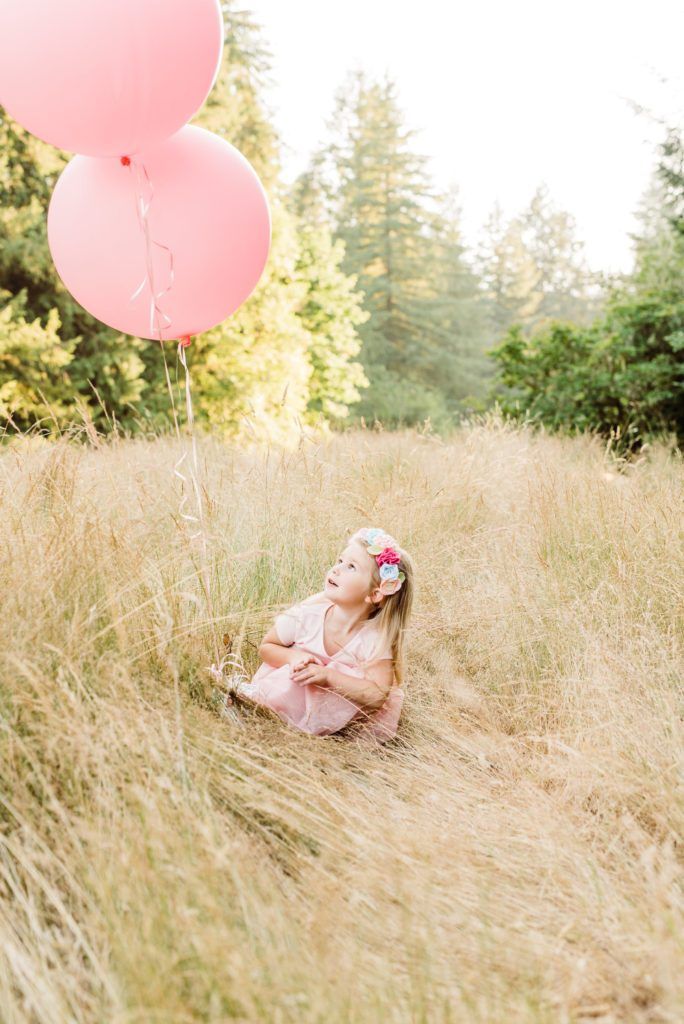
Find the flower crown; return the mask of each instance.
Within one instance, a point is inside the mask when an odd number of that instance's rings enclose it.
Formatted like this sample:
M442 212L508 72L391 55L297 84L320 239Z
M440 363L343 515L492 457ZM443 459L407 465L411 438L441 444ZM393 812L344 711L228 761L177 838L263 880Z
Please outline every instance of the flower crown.
M375 557L381 579L380 589L383 594L390 595L396 593L401 587L405 579L405 573L399 569L400 557L397 543L389 534L378 528L362 528L353 537L362 541L367 545L368 554Z

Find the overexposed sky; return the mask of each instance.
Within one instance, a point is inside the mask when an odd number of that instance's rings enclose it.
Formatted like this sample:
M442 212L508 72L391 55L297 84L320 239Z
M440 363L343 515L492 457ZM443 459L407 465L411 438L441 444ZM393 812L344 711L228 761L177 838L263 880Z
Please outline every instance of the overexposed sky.
M659 117L684 117L682 54L684 35L684 0L576 0L572 3L555 0L475 0L469 4L435 0L408 3L403 0L247 0L244 6L253 11L272 56L274 86L267 99L284 143L285 178L291 180L307 166L309 155L327 137L326 122L332 116L333 96L351 67L361 66L378 79L388 72L395 82L406 128L417 129L412 148L430 157L429 169L436 187L458 184L465 240L473 246L496 199L510 217L527 205L537 185L547 182L553 201L576 217L578 237L586 242L586 258L594 269L629 271L633 262L629 232L638 228L632 214L649 179L662 129L631 110L627 99L653 110Z

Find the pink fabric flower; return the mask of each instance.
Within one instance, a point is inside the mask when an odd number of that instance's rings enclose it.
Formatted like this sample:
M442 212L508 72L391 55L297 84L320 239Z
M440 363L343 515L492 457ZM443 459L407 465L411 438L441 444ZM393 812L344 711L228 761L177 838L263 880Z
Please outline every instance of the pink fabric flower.
M380 566L384 564L399 565L401 560L399 555L391 548L387 547L380 554L376 556L376 563Z

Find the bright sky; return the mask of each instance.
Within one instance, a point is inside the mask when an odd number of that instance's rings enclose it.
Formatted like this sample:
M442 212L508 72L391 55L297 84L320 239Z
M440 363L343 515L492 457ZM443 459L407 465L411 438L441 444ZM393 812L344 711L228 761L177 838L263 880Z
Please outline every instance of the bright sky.
M274 88L267 98L284 143L285 178L291 180L306 167L310 153L327 137L325 124L332 112L334 94L350 68L360 65L378 80L387 71L395 81L406 128L418 129L412 147L430 158L429 166L435 186L459 185L465 240L473 245L496 199L509 217L526 207L536 187L545 180L554 202L574 216L589 264L597 269L629 271L633 262L629 232L638 229L633 214L649 178L662 128L631 110L628 99L652 110L657 116L684 119L684 85L681 54L684 35L683 0L516 0L479 0L469 4L431 0L409 3L404 0L246 0L263 29L262 38L272 54Z

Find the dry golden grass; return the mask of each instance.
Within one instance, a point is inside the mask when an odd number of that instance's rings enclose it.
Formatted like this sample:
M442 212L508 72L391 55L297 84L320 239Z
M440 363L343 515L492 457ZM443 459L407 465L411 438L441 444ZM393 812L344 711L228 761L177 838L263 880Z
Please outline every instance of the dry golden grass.
M593 438L559 439L487 416L462 427L448 442L420 433L351 432L326 441L303 437L298 451L238 450L200 438L211 590L205 598L200 547L187 539L173 467L182 450L175 439L44 443L20 437L0 454L2 629L0 697L0 1019L4 1022L360 1022L681 1022L684 1017L682 609L684 477L681 456L653 446L636 464L620 465ZM228 633L247 674L257 667L255 647L278 609L320 587L323 571L347 533L363 524L381 524L415 557L418 584L409 640L405 711L396 741L373 751L345 737L310 738L250 710L222 716L207 668L215 658L215 640Z

